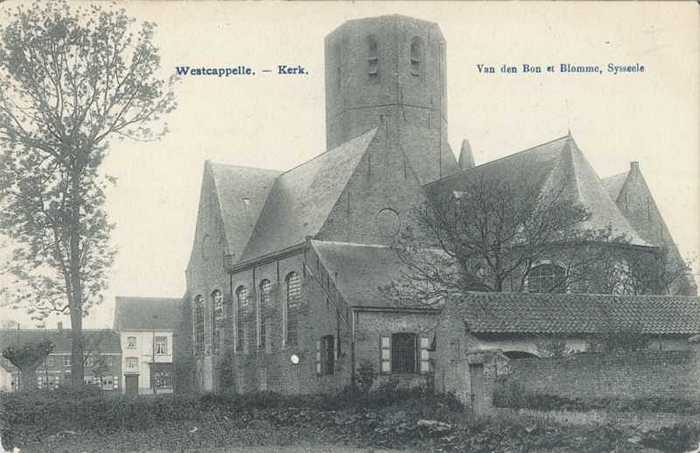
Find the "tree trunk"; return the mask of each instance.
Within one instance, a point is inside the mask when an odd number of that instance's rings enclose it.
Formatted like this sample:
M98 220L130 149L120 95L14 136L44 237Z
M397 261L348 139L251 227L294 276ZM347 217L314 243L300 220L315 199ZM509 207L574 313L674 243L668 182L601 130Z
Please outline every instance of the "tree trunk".
M71 384L75 386L83 385L84 375L82 333L82 318L83 314L82 305L81 259L80 252L80 209L81 205L80 196L80 174L79 170L74 170L71 180L71 201L72 205L70 223L70 254L69 261L72 293L70 297L71 335Z
M36 371L39 365L33 365L25 368L21 370L21 391L31 391L37 389L37 378Z

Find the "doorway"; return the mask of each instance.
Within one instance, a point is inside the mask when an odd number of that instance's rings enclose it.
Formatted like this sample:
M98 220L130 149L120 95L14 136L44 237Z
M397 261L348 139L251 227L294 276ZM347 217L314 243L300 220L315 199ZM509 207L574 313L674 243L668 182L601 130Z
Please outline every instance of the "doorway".
M138 395L138 375L125 375L125 385L126 395Z
M470 395L472 414L478 416L484 414L486 407L484 383L484 369L483 364L469 364L469 373L471 386Z

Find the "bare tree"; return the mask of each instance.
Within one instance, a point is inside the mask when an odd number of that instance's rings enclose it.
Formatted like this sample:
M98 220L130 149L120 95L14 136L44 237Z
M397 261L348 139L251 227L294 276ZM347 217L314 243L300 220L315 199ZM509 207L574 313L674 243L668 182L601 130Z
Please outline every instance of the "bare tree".
M430 193L429 201L414 210L412 226L407 228L393 246L405 268L400 278L380 289L390 298L409 303L435 304L450 294L462 294L467 291L524 291L534 269L544 262L555 261L561 272L541 280L540 292L564 292L567 288L582 292L600 292L592 279L601 276L611 277L600 264L631 262L639 253L623 235L615 235L611 228L596 229L590 226L591 213L567 196L564 185L543 187L545 178L535 174L523 174L505 178L489 178L483 175L461 187L459 191Z
M12 10L7 24L0 29L0 207L3 213L0 230L10 238L13 248L9 262L2 270L13 277L11 288L4 288L14 306L27 308L35 317L42 318L53 312L70 313L72 338L72 384L81 384L84 376L81 346L82 320L93 304L99 303L115 253L108 241L113 228L104 207L106 185L115 181L100 170L107 153L109 137L149 140L161 136L167 129L161 118L176 107L172 87L175 78L165 81L158 77L160 59L153 41L155 24L143 23L137 31L124 10L91 5L73 7L63 2L50 1Z

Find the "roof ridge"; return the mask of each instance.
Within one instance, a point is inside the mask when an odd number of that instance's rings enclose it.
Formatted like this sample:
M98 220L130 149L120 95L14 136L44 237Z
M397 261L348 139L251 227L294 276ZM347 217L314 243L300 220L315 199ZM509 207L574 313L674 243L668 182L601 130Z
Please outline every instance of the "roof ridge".
M314 243L330 244L337 245L343 245L359 247L385 248L391 248L387 245L377 244L368 244L356 243L340 241L328 241L312 239L311 242Z
M629 170L625 171L611 175L605 177L599 178L602 180L600 181L606 180L617 177L626 176L629 174Z
M481 164L437 180L430 183L426 184L426 186L454 178L465 174L473 170L483 168L491 164L499 162L516 156L543 146L548 145L563 139L574 139L569 135L565 135L530 147L523 150L519 151L513 153Z
M499 292L493 291L489 292L479 291L466 291L462 299L468 295L473 296L506 297L519 298L523 297L548 298L570 298L579 297L596 299L597 298L639 299L642 298L652 299L656 298L696 300L700 303L700 296L673 295L665 294L620 295L600 293L541 293L519 292Z
M279 173L283 172L280 170L266 168L249 166L243 165L230 164L221 162L217 162L207 159L204 164L208 164L212 166L216 166L233 168L242 169L255 170L272 172Z
M340 148L349 143L359 139L372 132L377 130L380 127L374 127L364 132L359 135L348 140L333 148L327 150L291 168L285 171L281 172L278 176L278 178L283 176L292 171L307 164Z

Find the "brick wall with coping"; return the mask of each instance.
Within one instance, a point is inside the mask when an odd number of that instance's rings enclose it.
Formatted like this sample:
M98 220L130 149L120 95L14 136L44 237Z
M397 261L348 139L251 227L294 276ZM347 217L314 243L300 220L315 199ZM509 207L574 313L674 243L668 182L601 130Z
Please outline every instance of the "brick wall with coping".
M608 398L622 398L629 399L653 397L700 399L700 363L697 349L682 351L638 351L619 353L580 354L562 358L535 359L531 358L510 360L508 364L510 372L503 382L516 382L529 392L581 399Z

